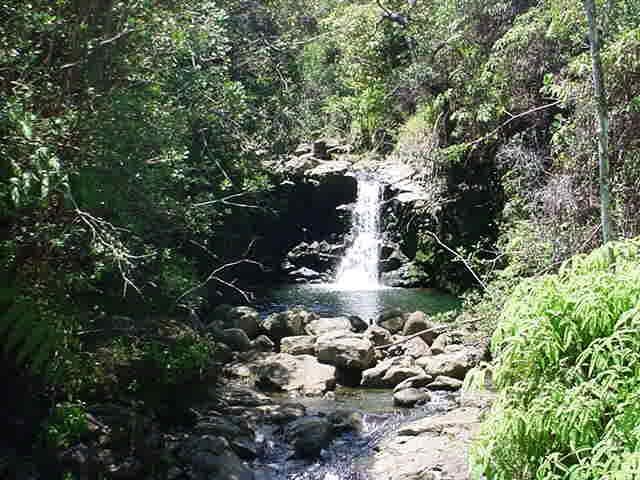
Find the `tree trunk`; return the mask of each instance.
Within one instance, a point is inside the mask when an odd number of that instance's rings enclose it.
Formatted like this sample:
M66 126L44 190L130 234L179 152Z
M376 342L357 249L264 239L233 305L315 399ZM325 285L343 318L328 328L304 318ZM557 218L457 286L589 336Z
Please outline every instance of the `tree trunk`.
M596 14L595 0L584 0L584 7L588 22L590 46L592 62L594 94L596 104L598 127L598 147L601 218L603 242L606 243L613 238L610 215L611 203L610 197L609 172L608 131L609 127L608 110L600 52L600 42Z

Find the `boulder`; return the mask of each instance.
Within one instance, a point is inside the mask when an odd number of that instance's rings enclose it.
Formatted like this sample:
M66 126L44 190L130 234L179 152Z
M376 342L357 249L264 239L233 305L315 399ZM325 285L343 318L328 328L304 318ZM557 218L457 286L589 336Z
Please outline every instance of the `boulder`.
M283 337L296 336L305 335L305 328L308 323L318 318L316 313L308 312L301 308L294 308L284 312L276 313L269 315L263 322L261 327L273 341L278 345Z
M383 284L393 287L411 288L420 286L421 280L415 273L420 270L415 266L413 262L409 262L394 270L387 272L383 272L381 275L381 280Z
M275 344L270 338L265 335L258 335L251 343L251 348L258 351L263 352L272 352L275 348Z
M310 322L305 328L307 335L318 336L334 331L347 331L352 330L352 323L350 319L346 317L333 317L329 318L319 318Z
M415 359L425 356L431 355L431 351L429 347L425 341L420 337L415 337L406 341L402 344L403 350L404 355L407 355Z
M437 376L434 381L429 384L427 388L430 390L456 391L462 388L463 381L453 378L445 376Z
M404 325L402 333L405 336L409 336L428 329L437 328L437 325L430 321L425 313L420 311L416 311L409 315ZM422 334L421 337L428 345L431 345L438 334L438 331L434 330Z
M249 338L253 339L258 335L260 319L259 313L253 308L245 306L241 306L237 307L234 307L227 312L226 317L226 321L231 327L243 330Z
M362 430L364 424L363 415L359 412L347 409L337 409L329 414L327 417L331 424L334 432L339 432L339 433L351 431L358 432Z
M301 267L290 272L289 275L296 283L305 283L322 280L322 274L312 269L305 267Z
M364 370L372 366L375 362L375 354L373 345L363 335L347 331L333 331L319 336L316 342L316 351L317 357L320 362L347 369Z
M364 387L375 388L392 388L403 379L397 380L397 375L401 375L397 370L388 376L387 373L392 368L406 369L415 368L415 362L410 357L394 357L383 360L374 367L366 370L362 373L361 385ZM420 368L414 375L423 373Z
M244 352L249 350L251 347L251 342L245 331L238 328L230 328L222 331L222 336L221 340L234 351Z
M256 387L272 391L297 392L307 395L320 395L329 390L335 388L336 381L335 376L336 372L334 366L321 364L313 357L309 355L299 355L295 356L284 353L270 355L260 361L256 369Z
M436 337L432 345L432 352L434 355L444 353L449 346L459 344L462 340L462 336L463 336L461 332L453 331L455 332L446 332L441 334Z
M420 389L426 387L433 381L433 377L429 375L423 373L416 376L407 379L396 385L394 389L394 392L409 388L415 388Z
M334 160L332 161L325 161L321 162L314 168L305 172L305 175L310 178L323 181L328 177L344 177L350 167L350 162L343 160Z
M392 343L391 337L391 333L387 330L379 326L375 325L370 325L364 333L365 337L375 346L383 346Z
M315 355L315 348L316 336L302 335L300 336L296 336L286 337L281 340L281 345L280 349L282 353L286 353L292 355Z
M398 269L409 262L411 260L400 250L401 249L397 247L390 252L387 256L382 256L380 261L379 268L381 272L390 272Z
M221 437L217 437L209 435L205 435L200 437L190 437L179 449L178 456L183 463L188 465L200 476L204 478L215 478L218 480L254 480L254 476L251 470L231 449L227 440Z
M426 391L422 389L412 388L406 388L393 393L393 399L394 405L405 407L411 407L417 404L421 404L425 403L430 400L430 395Z
M350 315L348 318L351 323L351 329L356 332L359 333L365 332L368 328L369 326L367 322L360 317L356 315Z
M444 376L451 377L456 379L463 380L467 372L479 361L479 357L475 351L463 349L457 352L422 357L417 360L417 364L424 369L425 373L435 377L440 376Z
M385 373L382 379L383 383L390 387L394 387L406 379L417 376L424 375L424 371L419 367L415 365L397 365L389 368Z
M285 437L294 450L296 458L313 458L319 456L322 449L329 445L333 437L333 429L330 421L326 418L314 416L301 418L291 423L285 430Z
M378 318L377 325L387 330L392 334L394 334L402 331L406 321L406 317L405 313L398 309L390 309L383 312Z

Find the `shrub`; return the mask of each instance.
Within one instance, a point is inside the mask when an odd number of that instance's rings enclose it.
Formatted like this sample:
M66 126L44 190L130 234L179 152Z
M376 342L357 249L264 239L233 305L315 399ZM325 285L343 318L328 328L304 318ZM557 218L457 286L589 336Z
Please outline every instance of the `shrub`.
M492 347L496 362L494 370L498 399L473 449L472 459L476 476L483 474L490 479L561 479L571 480L636 478L640 473L640 412L637 408L640 398L640 238L601 248L588 255L578 255L564 265L557 274L522 281L507 301L492 341ZM607 248L613 249L616 264L610 265L607 259Z

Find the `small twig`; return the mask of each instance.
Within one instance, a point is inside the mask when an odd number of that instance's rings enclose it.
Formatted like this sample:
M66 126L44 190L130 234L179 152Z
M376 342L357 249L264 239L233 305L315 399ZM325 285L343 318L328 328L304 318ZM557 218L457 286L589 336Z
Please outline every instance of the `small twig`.
M489 290L487 286L479 276L475 272L469 263L464 257L454 250L442 242L436 234L428 230L423 231L433 237L437 243L461 261L469 271L484 290L489 294Z
M228 282L217 276L217 274L227 269L240 264L246 263L258 265L262 268L262 264L256 261L248 259L243 259L225 264L213 270L203 282L189 289L182 294L175 300L175 304L177 304L185 297L197 290L204 287L208 283L213 280L214 280L240 293L247 302L251 302L251 297L244 291L232 283Z
M557 105L563 102L559 99L558 101L548 104L536 107L511 117L506 121L501 124L493 130L484 136L472 141L465 144L467 146L472 146L476 144L480 143L489 138L506 126L517 119L522 117Z

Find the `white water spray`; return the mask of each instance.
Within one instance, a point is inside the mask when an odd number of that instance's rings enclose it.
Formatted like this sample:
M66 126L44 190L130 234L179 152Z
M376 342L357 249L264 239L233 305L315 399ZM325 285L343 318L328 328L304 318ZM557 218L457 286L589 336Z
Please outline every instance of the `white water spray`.
M347 250L338 268L335 285L340 289L349 290L374 290L380 288L378 277L378 270L380 243L380 213L382 190L380 183L368 179L358 178L357 189L357 199L353 214L353 221L351 232L354 239L353 243Z

